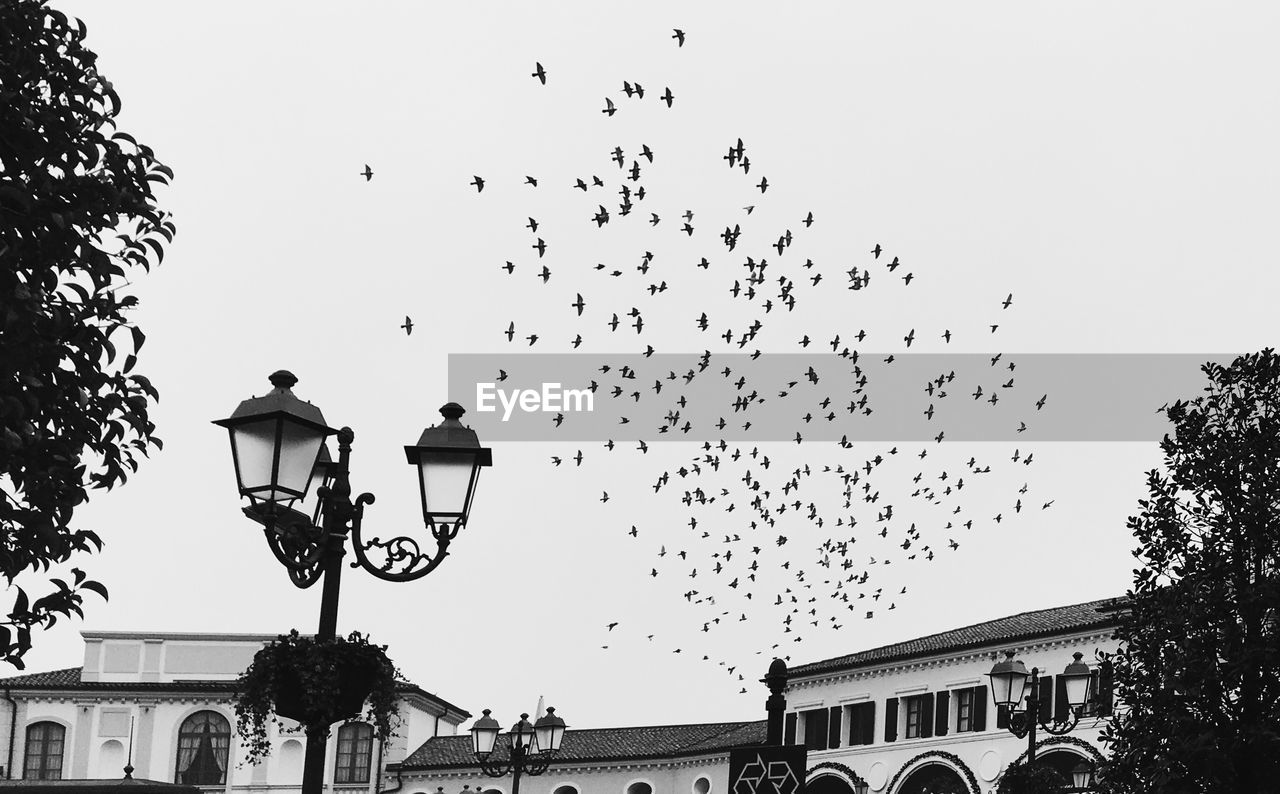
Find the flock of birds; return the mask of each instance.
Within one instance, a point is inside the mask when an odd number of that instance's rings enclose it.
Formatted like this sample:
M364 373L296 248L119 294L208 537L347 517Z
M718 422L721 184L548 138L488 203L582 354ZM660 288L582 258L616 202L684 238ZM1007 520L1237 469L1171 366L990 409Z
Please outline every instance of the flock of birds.
M1053 500L1034 499L1023 477L1035 456L1018 448L1010 458L951 457L942 446L947 405L965 399L996 410L1042 411L1049 395L1019 404L1015 361L996 354L982 372L939 372L918 385L928 403L921 420L939 431L927 441L872 447L833 429L858 418L867 422L892 395L875 395L872 370L892 364L919 341L915 327L889 339L863 328L782 341L768 335L776 316L803 317L811 299L839 294L852 301L879 290L916 289L921 276L877 243L857 266L832 269L790 251L822 217L808 208L794 212L794 226L759 235L752 212L775 195L741 137L733 136L721 158L742 180L733 222L707 231L698 210L666 205L665 184L652 178L661 153L644 144L601 152L603 173L552 186L530 175L510 179L560 203L574 190L591 195L595 210L581 222L597 230L624 225L656 234L676 225L676 240L702 249L681 266L722 278L716 306L737 323L717 321L714 309L680 320L664 270L653 250L636 249L632 263L587 265L597 278L610 280L609 296L630 295L629 308L573 290L573 301L547 300L542 317L548 327L554 315L628 350L601 359L589 387L619 425L618 437L548 457L548 467L558 472L588 471L624 458L629 481L649 499L669 498L687 519L679 528L626 518L619 530L653 554L634 570L691 608L690 626L707 639L703 647L724 649L709 635L751 625L757 652L790 658L792 643L894 610L910 593L892 575L907 565L930 564L961 548L966 534L1026 512L1050 509ZM558 261L536 210L527 217L528 246L495 268L498 280L533 277L546 286L562 267L584 267ZM689 346L704 350L683 370L646 371L644 362L665 363L645 334L672 320L688 322ZM574 352L584 344L583 329L560 337L506 320L498 333L520 351ZM811 352L814 363L779 382L754 382L741 364L758 359L766 345L772 352ZM793 412L797 432L787 441L751 439L753 420L766 404ZM671 641L670 653L692 655L721 668L736 682L745 682L741 660ZM997 333L1015 297L993 298L979 333L986 339ZM601 113L613 120L623 100L642 101L649 90L628 79L617 96L606 97ZM635 614L603 625L605 651L645 618ZM1005 509L978 516L964 497L1006 485L1017 493L978 497L983 505L1008 503ZM631 634L639 642L662 642L676 632L638 627ZM719 401L704 410L716 420L694 424L692 402ZM663 451L684 456L666 466L653 441L684 441ZM530 76L544 87L552 73L538 61ZM475 174L470 185L481 198L490 180ZM935 333L945 347L960 333L944 327ZM666 85L657 100L670 110L676 95ZM642 426L640 404L660 421ZM598 500L605 508L620 501L604 490ZM519 285L522 302L542 297ZM1026 430L1026 416L1011 421L1017 433ZM677 28L671 37L683 48L687 35ZM563 412L550 419L555 429L567 422ZM653 461L651 480L635 476ZM401 330L411 335L414 321L406 315ZM893 351L869 354L868 343Z

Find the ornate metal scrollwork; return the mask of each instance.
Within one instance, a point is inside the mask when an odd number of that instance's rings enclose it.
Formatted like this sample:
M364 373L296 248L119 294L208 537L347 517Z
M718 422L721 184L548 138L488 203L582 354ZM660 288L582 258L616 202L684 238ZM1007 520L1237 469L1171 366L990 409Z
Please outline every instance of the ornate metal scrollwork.
M1042 721L1035 717L1031 717L1026 710L1015 712L1010 715L1008 730L1020 739L1026 737L1034 722L1038 724L1039 728L1052 735L1060 736L1068 733L1078 725L1080 707L1068 708L1068 717L1061 719L1054 718L1050 721Z
M269 547L278 561L285 566L294 585L305 590L321 578L324 564L324 554L328 543L325 531L312 525L307 517L295 511L263 515L253 508L246 508L245 513L263 525L264 536Z
M399 536L384 540L376 536L366 541L362 538L361 529L364 505L373 503L375 497L366 493L357 497L351 528L351 536L356 559L349 565L363 568L381 579L398 582L415 580L427 575L437 567L448 554L448 547L461 528L461 524L431 524L428 528L437 545L432 554L425 553L417 539L407 536Z

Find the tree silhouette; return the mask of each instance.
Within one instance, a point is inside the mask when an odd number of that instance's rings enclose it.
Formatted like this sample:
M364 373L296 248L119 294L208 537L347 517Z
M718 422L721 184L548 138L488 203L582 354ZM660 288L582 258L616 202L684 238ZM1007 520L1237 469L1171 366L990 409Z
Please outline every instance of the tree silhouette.
M73 515L93 488L109 488L124 482L152 446L160 448L147 409L158 395L146 377L132 372L145 335L127 317L137 298L121 293L131 277L159 262L175 231L169 216L155 207L152 183L167 184L173 172L155 159L153 151L115 127L121 100L96 68L96 55L84 47L85 26L37 0L8 0L0 4L0 531L0 565L12 602L7 621L0 622L0 658L20 669L34 628L50 628L59 617L81 612L83 591L107 595L105 587L73 567L68 582L49 573L76 554L102 548L95 532L73 526ZM39 579L40 596L29 596L30 579Z
M1163 439L1164 470L1147 473L1148 497L1139 502L1142 512L1127 522L1140 543L1134 554L1141 562L1130 593L1130 609L1117 632L1120 648L1113 658L1119 706L1103 734L1114 756L1103 770L1102 786L1113 792L1273 792L1280 777L1280 635L1277 631L1277 570L1280 530L1280 357L1268 349L1237 358L1228 366L1210 363L1201 368L1209 380L1201 396L1162 408L1174 430Z

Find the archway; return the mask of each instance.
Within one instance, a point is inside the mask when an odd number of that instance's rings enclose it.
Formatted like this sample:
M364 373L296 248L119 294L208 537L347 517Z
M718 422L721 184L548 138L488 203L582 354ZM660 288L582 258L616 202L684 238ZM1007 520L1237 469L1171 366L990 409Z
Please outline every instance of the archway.
M960 776L949 767L938 763L928 763L914 770L894 793L897 794L970 794L969 788Z
M805 794L854 794L854 789L842 778L834 774L819 774L805 783Z

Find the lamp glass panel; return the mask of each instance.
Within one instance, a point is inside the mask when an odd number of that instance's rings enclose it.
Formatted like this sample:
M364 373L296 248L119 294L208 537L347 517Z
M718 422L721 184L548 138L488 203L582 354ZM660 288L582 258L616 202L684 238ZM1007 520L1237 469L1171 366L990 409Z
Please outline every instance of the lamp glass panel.
M326 484L330 465L318 463L313 469L305 495L299 500L295 507L300 512L318 524L319 520L319 502L318 489Z
M422 483L425 513L433 516L446 515L461 516L466 508L468 492L471 484L475 455L474 451L424 451L419 460L420 475Z
M1011 702L1010 691L1012 685L1011 680L1011 676L1007 673L990 675L993 701L997 706L1002 705L1006 705Z
M1028 676L1024 674L1010 674L1010 686L1009 693L1014 711L1025 708L1024 698L1028 680Z
M473 748L476 753L483 754L491 753L495 745L499 730L495 729L477 728L472 728L473 742Z
M1092 771L1090 767L1087 763L1082 762L1073 768L1072 772L1073 782L1074 786L1079 789L1084 789L1090 785L1092 777Z
M267 495L272 483L271 479L275 449L275 435L277 423L275 418L236 425L231 430L235 447L236 461L240 481L239 486L242 492L255 492L265 498L272 498Z
M1074 675L1064 676L1068 702L1072 707L1083 706L1087 698L1090 681L1090 676L1086 675Z
M276 482L277 488L287 500L306 493L324 438L324 434L312 428L286 421L282 431L279 469Z

